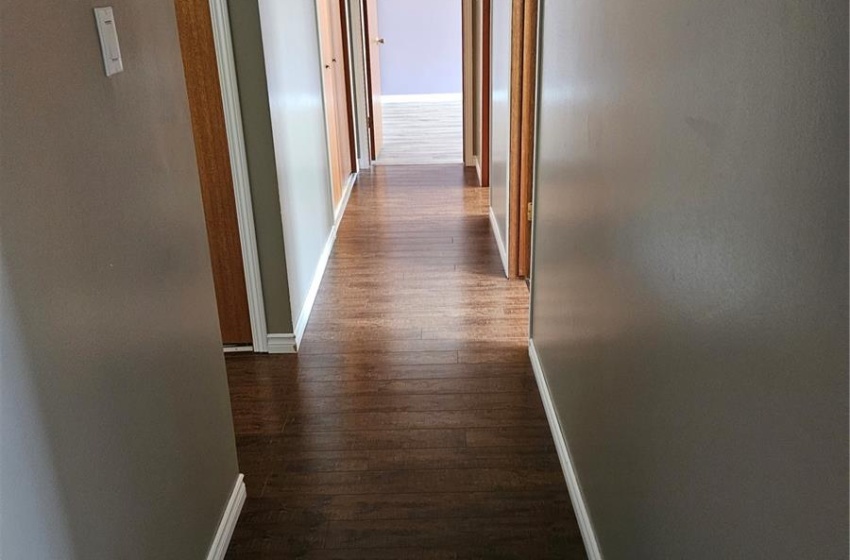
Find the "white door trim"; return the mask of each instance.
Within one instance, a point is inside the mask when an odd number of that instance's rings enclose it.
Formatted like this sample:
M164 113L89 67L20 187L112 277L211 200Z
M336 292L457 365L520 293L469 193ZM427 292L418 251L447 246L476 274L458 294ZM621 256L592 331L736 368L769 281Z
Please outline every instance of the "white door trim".
M553 401L546 375L533 340L529 338L529 355L535 378L547 418L562 470L585 547L588 560L603 560L598 538L593 525L566 437Z
M257 246L256 235L240 104L228 10L226 0L209 0L216 55L230 158L246 285L254 352L267 352L267 328Z
M473 17L474 19L473 0L462 0L463 43L462 47L463 69L463 160L466 167L475 167L474 142L473 136L474 130L474 56Z

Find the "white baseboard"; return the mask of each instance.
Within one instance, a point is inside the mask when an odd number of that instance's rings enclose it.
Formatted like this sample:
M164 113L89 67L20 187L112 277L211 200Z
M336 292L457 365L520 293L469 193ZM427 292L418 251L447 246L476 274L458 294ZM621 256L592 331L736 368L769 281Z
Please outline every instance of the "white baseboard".
M251 352L255 351L252 345L243 345L241 346L223 346L223 350L225 354L230 353L234 353Z
M321 284L337 235L337 224L335 223L326 242L325 246L321 255L303 306L295 325L295 340L296 350L300 344L307 326L313 306Z
M335 222L336 226L338 227L344 214L348 204L353 188L358 176L357 172L350 174L343 188L342 197L339 205L334 214Z
M529 354L533 370L562 468L563 473L569 490L573 507L579 526L589 560L602 560L600 548L586 505L559 418L553 402L544 371L532 339L529 339Z
M335 213L335 221L321 255L303 306L295 324L294 333L278 334L268 334L268 353L273 354L297 353L306 328L337 236L338 229L348 204L358 173L352 173L345 184L340 204Z
M501 231L499 225L491 206L489 212L489 217L492 229L494 230L494 234L506 277L509 276L508 271L508 258L506 249L502 239Z
M340 205L335 214L335 221L320 258L304 304L295 324L294 332L296 352L301 343L305 331L331 254L337 237L338 229L344 216L355 183L357 178L357 174L351 174L345 185Z
M208 560L224 560L226 552L235 528L238 519L247 496L243 475L239 474L228 502L223 514L206 558Z
M267 350L269 354L280 354L297 353L296 335L292 333L279 334L271 333L267 335Z

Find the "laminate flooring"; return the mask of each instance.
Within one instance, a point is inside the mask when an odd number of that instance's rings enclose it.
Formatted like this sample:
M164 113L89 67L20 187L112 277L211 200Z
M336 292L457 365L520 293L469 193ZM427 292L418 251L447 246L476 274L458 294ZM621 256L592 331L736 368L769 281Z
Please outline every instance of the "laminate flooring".
M376 162L381 165L463 163L463 114L462 101L446 99L442 96L410 96L408 101L405 95L383 103L383 147Z
M585 558L582 542L527 354L528 291L523 281L506 281L488 219L488 190L474 185L474 175L460 165L378 167L360 177L354 189L298 355L230 355L227 363L240 466L249 494L228 550L227 559L510 559Z

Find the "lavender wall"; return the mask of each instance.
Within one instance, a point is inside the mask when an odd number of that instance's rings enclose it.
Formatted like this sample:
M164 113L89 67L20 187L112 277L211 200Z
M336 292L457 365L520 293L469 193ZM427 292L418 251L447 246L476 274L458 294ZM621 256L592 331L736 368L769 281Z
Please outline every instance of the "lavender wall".
M381 75L382 91L384 95L447 93L462 93L462 21L461 0L377 0L379 33L386 41L381 51Z

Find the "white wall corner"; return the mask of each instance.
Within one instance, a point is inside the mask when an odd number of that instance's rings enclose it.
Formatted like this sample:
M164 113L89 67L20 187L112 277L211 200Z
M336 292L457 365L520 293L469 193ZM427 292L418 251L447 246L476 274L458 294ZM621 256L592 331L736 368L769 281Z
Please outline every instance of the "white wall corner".
M489 212L489 217L503 266L506 277L509 276L508 269L508 257L506 248L503 241L501 231L491 205Z
M529 355L533 370L556 449L569 492L574 510L589 560L602 560L603 558L577 475L559 417L555 408L542 365L533 340L529 338Z
M357 179L357 173L352 173L346 182L340 204L335 213L333 226L321 255L302 309L295 321L294 336L295 352L300 345L308 324L310 316L336 240L339 227L346 211L351 194Z
M219 524L206 558L206 560L224 560L227 550L243 506L247 496L245 483L243 474L239 474Z
M479 186L483 186L483 179L482 172L481 163L480 159L478 155L473 155L473 162L476 172Z
M270 354L282 354L297 353L297 343L295 333L269 333L267 336L267 352Z

